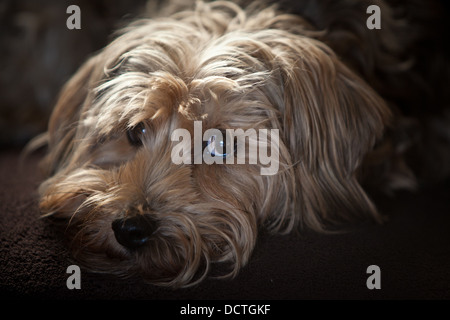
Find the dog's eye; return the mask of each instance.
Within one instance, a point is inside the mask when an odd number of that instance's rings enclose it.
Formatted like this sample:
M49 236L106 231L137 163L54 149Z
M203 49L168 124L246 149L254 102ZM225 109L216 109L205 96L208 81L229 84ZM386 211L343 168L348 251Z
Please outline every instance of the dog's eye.
M227 149L231 151L230 155L231 154L235 153L236 149L236 145L231 146L232 142L232 141L231 137L227 137L226 131L222 130L221 129L222 136L221 138L220 135L213 135L205 142L206 146L205 146L207 151L214 157L221 157L226 158L229 154L227 153Z
M134 127L127 130L127 137L130 144L134 146L141 146L142 144L142 139L145 133L146 133L146 129L143 123L139 123Z

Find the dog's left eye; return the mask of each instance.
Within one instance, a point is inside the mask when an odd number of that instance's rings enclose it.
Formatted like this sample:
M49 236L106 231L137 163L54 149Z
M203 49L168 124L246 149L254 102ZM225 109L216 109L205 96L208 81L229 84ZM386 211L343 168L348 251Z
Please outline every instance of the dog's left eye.
M134 146L141 146L142 144L142 139L144 135L146 132L146 128L142 122L140 123L139 123L134 127L127 130L127 137L130 144Z
M214 157L221 157L225 158L229 155L227 152L227 146L229 151L230 149L231 151L230 155L231 154L235 151L236 147L235 145L231 147L231 142L229 138L229 136L227 140L227 136L225 131L221 130L222 134L221 138L220 135L212 135L206 142L206 150Z

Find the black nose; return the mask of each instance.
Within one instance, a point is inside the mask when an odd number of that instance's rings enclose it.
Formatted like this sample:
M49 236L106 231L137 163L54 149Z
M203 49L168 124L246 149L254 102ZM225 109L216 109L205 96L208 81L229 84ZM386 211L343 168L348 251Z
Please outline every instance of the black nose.
M158 226L156 222L151 216L142 214L122 219L117 219L112 222L112 228L114 232L116 239L120 244L129 249L135 249L140 247L147 243Z

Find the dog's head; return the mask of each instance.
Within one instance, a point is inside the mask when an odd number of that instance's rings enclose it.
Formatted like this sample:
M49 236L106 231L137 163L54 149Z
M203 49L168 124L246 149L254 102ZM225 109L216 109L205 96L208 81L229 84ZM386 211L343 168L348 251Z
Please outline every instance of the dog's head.
M176 15L169 19L142 20L130 26L107 47L84 64L63 90L49 124L49 152L43 164L51 175L41 186L41 209L45 214L66 222L64 227L70 238L75 257L92 270L127 275L137 274L150 282L163 285L182 286L194 283L204 278L213 265L221 263L224 276L234 276L248 260L256 241L259 227L275 232L288 232L301 224L322 231L327 222L341 221L364 212L377 218L376 210L357 181L360 166L366 154L382 134L390 115L383 101L368 85L345 66L326 45L312 38L304 21L294 16L277 16L272 8L250 16L234 5L209 4L196 11ZM216 150L215 156L224 158L236 157L235 139L226 139L227 130L277 133L277 137L268 134L278 171L273 174L260 174L267 163L249 161L252 137L248 138L244 164L218 164L196 163L196 125L201 124L201 155ZM182 141L191 153L173 151L181 142L172 135L177 128L190 135L193 141ZM206 131L214 128L225 134L222 139L203 138ZM216 147L223 144L230 145L233 152L218 152ZM173 162L173 154L185 156L183 162Z

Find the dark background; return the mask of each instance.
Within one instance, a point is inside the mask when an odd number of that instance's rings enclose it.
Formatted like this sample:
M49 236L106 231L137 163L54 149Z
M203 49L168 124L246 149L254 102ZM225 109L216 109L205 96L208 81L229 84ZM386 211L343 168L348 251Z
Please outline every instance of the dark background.
M36 191L42 177L37 167L41 152L32 155L20 166L19 161L20 150L29 139L45 130L49 115L62 85L88 56L108 43L112 31L138 15L144 10L145 1L81 1L20 0L16 1L0 1L0 292L1 298L111 299L450 299L450 184L448 180L414 193L402 192L391 198L383 197L377 200L379 209L391 219L384 225L364 225L344 234L325 235L308 232L283 236L270 236L262 233L249 265L233 280L208 280L196 287L178 290L156 287L142 283L137 279L118 279L105 275L91 274L82 269L82 290L70 290L66 288L67 266L74 264L59 236L47 221L40 219ZM80 5L82 30L67 30L65 9L71 4ZM366 268L373 263L381 268L381 290L368 290ZM442 31L443 43L448 43L448 24ZM443 10L448 13L448 5L443 1Z
M62 0L0 0L0 148L21 147L33 137L46 130L47 121L62 86L85 60L90 55L104 46L110 41L112 32L143 12L146 2L141 0L135 1L78 0L74 1ZM81 8L81 30L68 30L65 22L69 16L66 12L67 7L74 4Z

